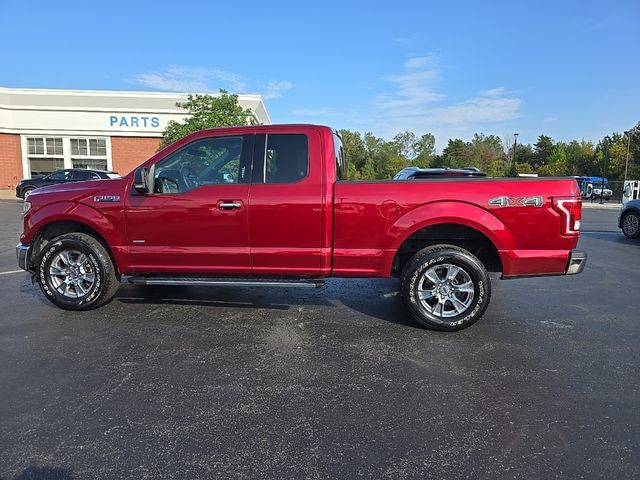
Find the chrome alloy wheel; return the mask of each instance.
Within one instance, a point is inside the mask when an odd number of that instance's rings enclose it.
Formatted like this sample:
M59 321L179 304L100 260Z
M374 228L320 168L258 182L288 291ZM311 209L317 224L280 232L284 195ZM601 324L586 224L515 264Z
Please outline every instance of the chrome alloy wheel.
M428 269L421 277L418 284L418 295L421 304L430 314L443 318L455 317L466 311L472 303L475 295L475 288L470 276L463 268L452 264L441 264Z
M622 228L625 234L630 237L637 235L640 227L640 222L638 216L634 214L627 214L624 218Z
M55 256L50 265L49 270L50 281L53 287L61 294L69 298L79 298L88 294L92 288L95 282L95 277L94 268L88 257L84 254L76 250L62 250Z

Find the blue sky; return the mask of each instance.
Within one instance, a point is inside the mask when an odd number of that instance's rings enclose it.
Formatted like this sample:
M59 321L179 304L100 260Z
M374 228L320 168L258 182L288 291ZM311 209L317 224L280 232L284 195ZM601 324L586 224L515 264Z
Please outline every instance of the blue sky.
M44 88L211 92L223 87L235 93L261 93L274 123L305 122L371 132L388 139L404 130L435 133L439 150L454 136L468 140L476 131L505 137L519 131L519 141L532 144L541 132L559 140L583 139L596 140L609 133L624 131L640 121L640 1L630 1L444 2L323 1L159 2L116 1L102 2L5 2L0 13L3 27L0 31L0 86Z

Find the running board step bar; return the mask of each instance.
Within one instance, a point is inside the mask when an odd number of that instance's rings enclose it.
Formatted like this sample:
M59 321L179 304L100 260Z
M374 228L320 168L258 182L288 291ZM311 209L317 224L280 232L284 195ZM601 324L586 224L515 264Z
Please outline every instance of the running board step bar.
M135 285L163 285L174 286L178 285L191 286L243 286L252 287L256 286L279 287L304 287L319 288L325 284L325 279L280 279L258 278L244 278L224 277L220 278L206 277L168 277L152 276L148 277L136 276L127 277L128 282Z

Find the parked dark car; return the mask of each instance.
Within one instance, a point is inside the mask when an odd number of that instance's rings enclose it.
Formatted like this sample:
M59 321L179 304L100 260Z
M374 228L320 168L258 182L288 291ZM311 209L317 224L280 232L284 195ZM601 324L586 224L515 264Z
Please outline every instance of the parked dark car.
M474 167L454 168L422 168L413 166L404 168L393 177L394 180L419 179L423 179L445 177L485 177L487 174Z
M54 171L46 176L20 180L16 188L16 196L25 199L34 189L45 186L70 182L104 179L115 178L119 178L118 173L105 171L88 169L67 169Z
M618 225L626 237L635 239L640 238L640 199L638 200L632 200L626 203L626 205L621 209L618 220Z

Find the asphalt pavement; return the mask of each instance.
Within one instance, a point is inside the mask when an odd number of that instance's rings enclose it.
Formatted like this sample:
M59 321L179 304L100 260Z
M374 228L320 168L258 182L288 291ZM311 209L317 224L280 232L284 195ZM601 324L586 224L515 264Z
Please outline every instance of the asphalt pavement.
M20 203L0 200L0 479L157 479L240 478L244 479L361 478L389 479L430 478L516 479L587 478L625 479L640 478L640 318L637 299L640 276L640 241L627 241L616 227L616 210L584 210L580 247L590 254L586 270L578 276L501 281L494 276L492 304L476 325L455 334L424 330L409 321L397 293L397 280L331 280L321 289L153 287L123 285L112 303L92 312L64 312L48 303L26 273L16 272L14 249L20 230Z

